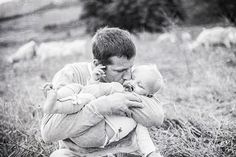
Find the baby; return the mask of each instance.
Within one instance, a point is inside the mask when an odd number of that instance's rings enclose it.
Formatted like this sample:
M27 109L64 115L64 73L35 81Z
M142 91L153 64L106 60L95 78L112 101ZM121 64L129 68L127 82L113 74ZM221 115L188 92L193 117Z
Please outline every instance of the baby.
M69 84L59 89L58 91L54 90L51 84L47 84L44 88L46 99L43 109L44 112L54 114L54 113L69 114L73 113L78 112L84 107L91 101L99 97L109 95L118 92L131 92L137 96L145 96L155 99L153 95L158 91L159 91L163 84L163 80L160 73L155 65L145 65L137 66L132 72L132 79L128 81L124 82L123 87L119 82L105 83L99 82L100 78L104 76L105 74L103 70L104 66L99 65L92 71L92 76L87 86L83 86L79 84ZM106 126L99 126L99 124L90 129L84 134L79 137L71 138L72 141L83 147L103 147L113 142L121 139L127 135L136 127L137 127L137 123L142 123L140 119L136 118L135 114L125 113L127 112L122 112L118 115L105 115ZM91 134L98 130L105 133L103 137L97 137L97 142L94 138L96 137L90 138ZM87 143L80 144L80 141L86 141ZM122 131L119 129L122 128Z
M119 82L105 83L99 82L100 78L105 75L103 70L104 66L99 65L93 70L91 79L89 81L87 86L83 87L82 85L74 83L65 86L61 88L57 91L55 91L50 83L46 84L44 87L44 92L46 99L45 103L42 110L46 113L58 113L67 114L74 113L79 111L87 104L92 100L102 96L109 95L116 92L124 92L126 91L133 92L140 95L151 97L161 88L163 84L163 80L161 75L155 65L142 65L135 68L132 72L132 79L128 81L124 82L123 87Z

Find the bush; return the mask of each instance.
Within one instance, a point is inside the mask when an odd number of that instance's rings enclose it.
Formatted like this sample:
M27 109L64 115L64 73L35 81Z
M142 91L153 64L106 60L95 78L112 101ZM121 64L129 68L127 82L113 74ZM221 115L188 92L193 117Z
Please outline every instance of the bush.
M169 26L172 22L180 21L184 20L184 13L182 9L181 1L179 0L129 0L130 1L125 0L121 0L117 1L113 0L81 0L83 7L83 11L81 16L81 20L83 20L87 26L87 30L89 33L93 33L99 28L104 26L117 27L123 28L133 32L146 30L152 32L161 31L163 27Z
M236 1L228 0L218 0L219 7L222 15L224 16L231 22L235 25L236 25Z

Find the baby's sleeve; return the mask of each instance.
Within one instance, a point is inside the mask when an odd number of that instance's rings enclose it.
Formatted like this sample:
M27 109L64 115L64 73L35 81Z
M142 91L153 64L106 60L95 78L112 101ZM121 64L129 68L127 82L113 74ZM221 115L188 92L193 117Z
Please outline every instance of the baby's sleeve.
M95 97L97 98L103 96L109 95L117 92L124 92L124 88L123 87L120 83L114 82L110 83L101 83L95 84L84 86L84 87L81 92L82 93L87 93L91 94Z
M83 88L82 85L75 83L70 83L72 84L67 84L69 85L64 86L57 90L57 98L60 99L71 96L75 95L81 92L82 88Z
M110 84L110 89L111 87L109 95L110 94L111 94L115 93L120 92L120 93L125 91L124 87L122 86L123 85L117 82L113 82L111 83Z
M57 90L57 99L55 108L55 112L58 113L69 114L74 113L80 111L83 107L84 105L82 103L78 103L78 99L77 96L83 88L82 85L76 83L72 83L67 85L66 85Z

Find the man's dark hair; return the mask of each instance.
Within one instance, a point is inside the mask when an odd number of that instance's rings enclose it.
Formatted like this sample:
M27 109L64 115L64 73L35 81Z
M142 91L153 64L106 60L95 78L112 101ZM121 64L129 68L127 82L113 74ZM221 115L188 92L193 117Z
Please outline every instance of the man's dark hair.
M98 60L101 64L105 65L112 64L109 58L115 56L120 57L125 57L128 59L130 59L135 56L136 52L136 49L134 44L128 31L117 28L112 28L104 27L106 28L99 29L96 33L93 38L92 45L92 50L94 58Z

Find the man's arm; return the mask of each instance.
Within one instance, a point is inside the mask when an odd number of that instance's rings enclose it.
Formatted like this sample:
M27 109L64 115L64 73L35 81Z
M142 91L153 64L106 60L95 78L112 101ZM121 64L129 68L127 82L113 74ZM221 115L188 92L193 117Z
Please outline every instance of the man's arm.
M91 101L95 99L95 97L90 94L86 94L80 93L82 94L74 95L70 96L56 100L56 102L51 102L46 100L45 105L44 103L43 109L44 113L55 114L72 114L81 111L82 108Z
M162 124L164 120L164 112L163 108L161 104L157 99L153 97L154 98L149 98L145 96L140 96L140 98L144 107L142 109L136 108L132 108L132 114L131 116L136 122L141 124L146 127L157 126L163 125Z
M80 112L78 112L71 114L46 114L43 118L41 126L41 133L44 141L47 142L54 142L68 138L80 136L82 134L88 129L93 126L97 124L102 120L104 119L104 117L96 113L88 107L84 107ZM93 104L93 101L89 102Z
M104 119L103 115L112 114L117 114L121 112L130 112L129 108L131 107L133 108L137 107L141 109L142 105L139 99L131 94L128 95L123 93L117 93L107 96L103 96L90 102L87 106L86 104L83 109L79 112L72 114L58 114L48 115L44 117L41 127L41 133L44 141L48 142L52 142L68 138L80 136L82 134L88 129L97 124Z
M57 90L66 85L73 83L78 83L80 82L76 82L75 79L75 75L76 75L72 67L72 65L68 64L70 65L67 65L59 71L57 72L53 78L52 82L53 86L53 88Z

